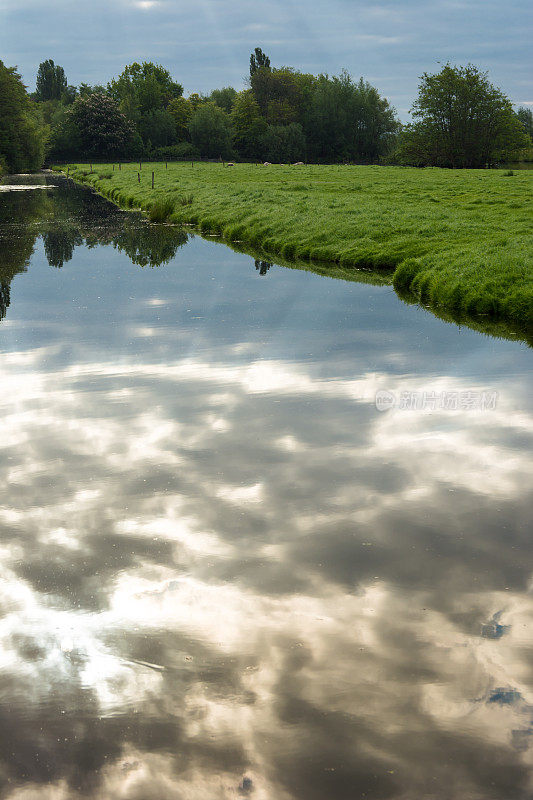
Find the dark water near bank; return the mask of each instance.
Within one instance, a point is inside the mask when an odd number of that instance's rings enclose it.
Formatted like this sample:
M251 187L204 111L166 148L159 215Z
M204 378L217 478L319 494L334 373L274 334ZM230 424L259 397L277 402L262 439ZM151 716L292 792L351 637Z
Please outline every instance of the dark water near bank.
M519 342L498 340L440 321L423 310L400 302L391 288L339 281L263 263L169 227L151 226L79 188L60 188L0 194L0 349L2 434L0 444L0 641L0 797L57 800L80 797L132 800L355 800L360 798L406 800L520 800L533 797L533 691L531 498L533 423L531 350Z

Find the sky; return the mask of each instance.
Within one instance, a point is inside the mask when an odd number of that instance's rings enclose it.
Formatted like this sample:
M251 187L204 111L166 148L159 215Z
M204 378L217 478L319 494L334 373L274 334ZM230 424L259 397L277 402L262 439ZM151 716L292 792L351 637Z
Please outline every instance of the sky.
M64 67L70 84L105 83L119 74L128 62L148 60L163 64L184 87L186 94L193 91L205 93L229 84L242 89L248 72L249 54L258 45L269 55L273 66L289 65L305 72L337 74L344 67L356 78L364 76L394 105L401 118L407 118L422 72L436 72L447 61L457 64L473 63L489 73L492 82L506 93L515 104L533 106L533 70L531 41L533 6L526 0L413 0L366 2L359 0L225 0L94 0L83 3L61 0L0 0L0 59L9 66L17 65L27 86L32 91L39 62L51 58Z

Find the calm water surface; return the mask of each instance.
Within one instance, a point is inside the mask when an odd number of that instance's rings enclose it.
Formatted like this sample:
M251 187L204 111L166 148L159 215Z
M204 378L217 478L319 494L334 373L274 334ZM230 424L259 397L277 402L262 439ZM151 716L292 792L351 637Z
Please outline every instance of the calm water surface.
M400 302L390 287L338 281L262 263L171 227L151 226L81 189L61 187L0 195L1 540L0 545L0 797L12 799L119 798L123 800L383 800L520 800L533 797L533 697L531 496L533 423L531 350L519 342L498 340L438 320L423 310Z

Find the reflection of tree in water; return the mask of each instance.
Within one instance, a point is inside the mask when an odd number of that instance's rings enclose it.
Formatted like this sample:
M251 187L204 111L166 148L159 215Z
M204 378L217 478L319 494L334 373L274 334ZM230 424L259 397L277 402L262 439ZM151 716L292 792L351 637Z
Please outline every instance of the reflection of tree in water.
M260 276L264 276L272 266L271 262L255 259L255 268L259 273Z
M176 255L177 250L189 239L185 231L177 227L149 224L141 215L123 211L85 187L80 187L59 177L51 180L57 186L51 191L17 191L3 195L0 207L0 319L4 318L10 303L10 286L13 276L26 270L37 237L41 234L48 265L59 268L72 259L75 248L84 244L88 247L108 244L127 254L133 263L139 266L157 267L167 263Z
M166 226L145 224L134 227L130 226L124 227L118 235L112 241L114 246L127 254L134 264L141 266L158 267L171 261L178 249L186 243L188 239L187 233L182 229Z
M46 215L51 206L50 198L45 191L36 190L27 192L14 191L3 193L0 208L0 320L4 318L10 303L11 296L10 287L14 276L26 270L29 260L32 255L37 234L36 223Z
M56 202L56 217L63 225L63 229L57 232L57 223L52 232L56 240L50 257L47 249L47 255L50 265L57 266L59 261L66 262L69 249L84 243L90 248L102 244L110 244L120 251L125 252L135 265L155 267L169 262L175 255L178 249L186 243L188 238L185 231L176 227L149 224L140 214L122 211L105 199L86 188L61 180L55 196ZM70 227L65 226L65 219L70 223Z
M43 239L45 252L49 265L53 267L60 268L66 263L72 259L74 248L82 244L83 240L78 230L73 228L53 230L43 233Z
M158 267L171 261L178 249L188 241L187 233L182 229L175 227L150 224L143 220L136 220L133 225L126 212L119 220L113 219L106 224L93 229L84 227L80 229L87 247L91 248L101 244L109 244L120 251L126 253L133 263L139 266Z
M4 281L0 281L0 320L2 320L5 316L10 303L10 282Z

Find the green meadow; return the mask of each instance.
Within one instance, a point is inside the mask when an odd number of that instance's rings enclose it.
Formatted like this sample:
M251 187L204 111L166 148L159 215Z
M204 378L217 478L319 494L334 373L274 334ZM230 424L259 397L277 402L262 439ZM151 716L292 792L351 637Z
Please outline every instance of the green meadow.
M533 240L531 235L533 171L424 169L375 166L303 166L195 163L130 164L93 166L92 174L88 164L69 166L70 176L91 186L123 207L144 209L153 221L194 225L203 234L217 235L230 243L287 261L322 264L321 272L358 269L381 271L404 299L419 302L449 319L504 322L525 330L533 324Z

